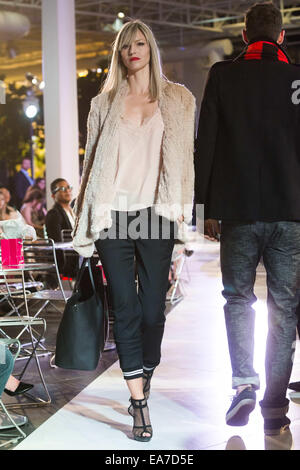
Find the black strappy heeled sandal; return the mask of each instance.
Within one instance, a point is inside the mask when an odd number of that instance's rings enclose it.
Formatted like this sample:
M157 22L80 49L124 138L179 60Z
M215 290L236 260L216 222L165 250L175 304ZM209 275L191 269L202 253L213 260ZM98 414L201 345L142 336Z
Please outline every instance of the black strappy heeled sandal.
M150 395L150 393L151 379L153 375L154 369L153 369L149 371L147 371L143 370L143 391L145 399L148 400ZM133 408L131 404L128 409L128 413L133 417ZM129 401L131 401L130 398Z
M134 399L131 396L130 400L133 412L134 425L133 428L133 436L135 440L142 442L148 442L152 439L153 432L150 420L149 411L146 398L140 400ZM150 435L148 436L143 436L144 432Z

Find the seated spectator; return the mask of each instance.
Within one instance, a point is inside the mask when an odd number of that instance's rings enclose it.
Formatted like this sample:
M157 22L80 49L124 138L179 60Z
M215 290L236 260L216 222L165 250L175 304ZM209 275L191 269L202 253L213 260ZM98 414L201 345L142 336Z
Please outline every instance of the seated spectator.
M29 195L32 191L37 190L43 193L43 196L46 197L45 191L46 185L45 178L42 178L40 177L36 179L33 185L29 186L26 192L24 199L27 199Z
M35 180L35 181L33 185L29 187L28 188L25 195L24 200L28 199L32 191L40 191L43 195L44 201L38 212L38 218L42 220L44 225L44 222L47 211L46 206L46 193L45 189L46 187L46 183L45 178L40 178L40 177Z
M5 198L6 205L7 203L8 205L11 199L11 195L9 190L5 187L0 187L0 192L2 192Z
M53 181L50 186L52 197L54 201L54 206L48 212L46 218L46 228L47 236L57 242L61 242L62 240L61 230L71 230L74 228L75 216L71 207L72 195L72 189L66 180L61 178L58 178ZM74 256L70 257L66 256L62 253L58 253L58 263L61 274L70 277L75 277L78 267L78 257Z
M5 193L5 189L6 188L1 188L0 193L0 220L3 221L3 220L16 219L20 215L18 211L17 211L13 208L9 206L8 207L7 198L7 193ZM7 189L6 191L9 192Z
M0 398L4 390L11 396L19 395L28 391L33 387L33 385L20 382L11 375L14 366L14 362L13 357L8 348L0 344L1 349L0 352L2 352L5 348L4 361L0 361ZM4 430L7 429L15 427L8 418L5 413L0 412L0 430ZM28 420L27 417L13 413L10 414L18 426L26 424ZM0 358L2 358L2 354L0 354Z
M35 191L31 191L29 195L24 201L20 211L26 223L34 227L39 238L44 238L44 231L43 227L45 222L46 211L43 210L44 198L42 192L38 190L33 190Z

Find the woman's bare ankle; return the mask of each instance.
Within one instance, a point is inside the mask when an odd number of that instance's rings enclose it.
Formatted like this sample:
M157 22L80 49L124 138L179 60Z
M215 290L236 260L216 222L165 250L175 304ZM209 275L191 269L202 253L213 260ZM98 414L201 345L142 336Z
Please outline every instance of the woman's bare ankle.
M13 392L17 389L20 383L20 381L13 376L11 375L7 381L5 388L10 391Z
M244 384L237 387L237 395L241 393L244 390L248 388L252 388L252 385L250 384Z

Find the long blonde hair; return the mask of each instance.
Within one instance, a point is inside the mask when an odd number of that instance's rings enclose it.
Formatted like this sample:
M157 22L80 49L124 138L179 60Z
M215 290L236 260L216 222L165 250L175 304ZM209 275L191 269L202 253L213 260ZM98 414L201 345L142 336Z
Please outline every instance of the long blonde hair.
M122 61L121 54L122 47L125 45L131 45L135 37L138 30L143 34L150 48L150 75L149 92L151 101L155 101L159 98L161 91L161 85L162 71L159 50L152 31L146 24L139 20L131 20L123 25L122 29L119 32L113 44L112 57L107 78L101 90L101 93L108 92L111 101L113 99L121 83L127 76L127 70Z

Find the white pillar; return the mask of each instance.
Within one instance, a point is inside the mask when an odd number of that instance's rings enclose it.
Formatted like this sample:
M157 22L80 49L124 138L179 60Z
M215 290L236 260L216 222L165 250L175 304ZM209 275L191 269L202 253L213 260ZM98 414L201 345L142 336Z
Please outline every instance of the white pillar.
M45 137L46 159L47 207L51 208L53 200L50 196L50 183L57 178L65 178L74 189L73 196L77 196L79 184L78 127L77 85L76 76L76 43L75 20L75 9L74 0L42 0L42 37L43 59L43 80L45 81L44 100Z
M5 84L4 82L0 80L0 104L6 104L6 91Z

